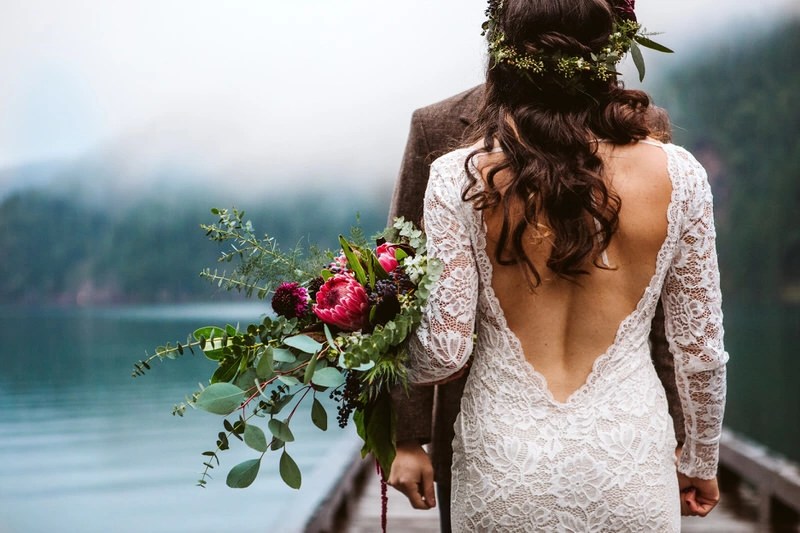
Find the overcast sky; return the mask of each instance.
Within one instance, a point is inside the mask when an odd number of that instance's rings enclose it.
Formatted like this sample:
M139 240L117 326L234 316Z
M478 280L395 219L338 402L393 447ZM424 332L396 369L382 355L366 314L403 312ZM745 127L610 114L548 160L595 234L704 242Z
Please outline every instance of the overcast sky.
M396 172L412 110L481 82L485 52L480 32L485 0L296 0L280 2L272 0L0 0L0 168L37 160L109 153L127 167L129 176L167 162L205 168L212 173L222 170L243 182L288 176L384 178ZM675 49L679 58L690 57L698 48L691 45L746 25L765 25L782 15L799 13L797 0L638 0L637 11L647 30L665 32L657 39ZM664 65L664 60L651 59L649 64Z

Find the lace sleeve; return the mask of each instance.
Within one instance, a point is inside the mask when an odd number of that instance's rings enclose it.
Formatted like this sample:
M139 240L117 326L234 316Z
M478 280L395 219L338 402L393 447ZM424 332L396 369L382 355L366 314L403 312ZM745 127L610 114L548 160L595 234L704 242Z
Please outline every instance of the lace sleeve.
M664 305L666 335L675 360L676 381L685 418L686 437L677 470L691 477L710 479L716 475L726 390L726 364L728 356L724 349L720 286L716 252L712 196L704 169L686 153L681 161L684 177L689 182L686 199L682 206L684 218L680 237L675 255L666 277L662 297Z
M424 200L424 225L427 237L428 256L437 258L443 262L443 270L439 281L431 292L421 323L409 343L409 381L416 383L430 383L442 380L459 371L466 363L472 351L474 326L478 292L478 277L465 210L472 209L461 200L459 185L433 165Z

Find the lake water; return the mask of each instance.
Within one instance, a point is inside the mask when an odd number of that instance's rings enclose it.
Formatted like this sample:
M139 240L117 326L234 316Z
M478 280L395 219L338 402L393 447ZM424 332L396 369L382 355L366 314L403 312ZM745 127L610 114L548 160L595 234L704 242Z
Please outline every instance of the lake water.
M221 453L222 464L205 490L194 486L202 467L201 451L213 448L222 418L190 409L184 418L172 417L170 408L209 376L214 364L199 355L158 364L144 377L130 378L132 363L161 342L184 340L188 332L203 325L257 321L264 308L250 304L216 304L80 310L23 310L0 306L0 533L75 532L204 532L230 528L240 532L286 532L298 527L358 449L352 426L341 432L336 426L333 410L329 410L329 431L323 433L312 426L307 412L299 411L291 424L298 440L288 449L303 471L303 489L292 491L279 480L276 456L266 456L256 483L246 490L233 490L224 485L227 470L256 454L234 439L231 450ZM727 424L795 460L800 462L800 388L796 387L800 369L800 309L794 307L725 307L726 344L730 354Z
M298 491L287 488L279 478L276 452L267 452L256 483L239 491L225 486L226 472L240 461L257 457L257 453L231 438L231 449L220 454L221 463L205 490L194 486L203 467L200 452L214 448L217 432L222 430L221 417L189 409L183 418L171 416L171 408L210 376L214 364L200 355L155 364L147 376L131 379L132 363L158 344L185 339L188 332L205 325L257 321L264 307L250 304L221 304L212 306L192 305L80 310L24 310L0 307L0 533L69 532L199 532L229 529L244 532L287 531L299 526L354 454L355 429L338 430L333 409L329 409L329 431L323 432L311 425L309 413L299 410L291 423L298 440L287 447L303 471L303 487Z

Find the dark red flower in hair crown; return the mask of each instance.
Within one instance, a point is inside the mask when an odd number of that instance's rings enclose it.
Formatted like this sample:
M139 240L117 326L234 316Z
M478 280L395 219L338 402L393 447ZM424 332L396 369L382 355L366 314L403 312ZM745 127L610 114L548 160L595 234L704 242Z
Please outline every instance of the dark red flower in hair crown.
M622 20L626 20L636 22L635 5L635 0L617 0L613 6L614 9Z

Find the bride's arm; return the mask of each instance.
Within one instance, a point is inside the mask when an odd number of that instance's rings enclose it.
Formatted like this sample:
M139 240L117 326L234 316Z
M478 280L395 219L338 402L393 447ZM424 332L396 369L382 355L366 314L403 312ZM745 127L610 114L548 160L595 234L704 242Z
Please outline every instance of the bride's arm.
M448 172L440 171L435 164L431 170L424 203L424 223L427 239L428 255L442 261L443 269L440 279L432 290L419 327L409 342L409 381L417 383L433 383L441 381L459 372L467 362L473 347L473 336L478 287L478 278L467 219L466 209L472 208L461 200L461 191Z
M711 480L716 476L726 391L726 364L728 356L724 349L720 286L716 252L712 196L704 169L686 152L678 154L689 185L683 205L683 225L676 255L666 277L662 297L664 305L666 333L675 361L676 380L685 418L686 439L679 458L678 471L691 479Z

